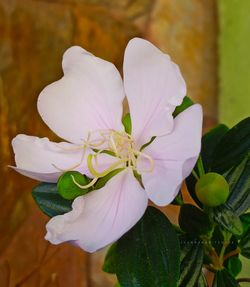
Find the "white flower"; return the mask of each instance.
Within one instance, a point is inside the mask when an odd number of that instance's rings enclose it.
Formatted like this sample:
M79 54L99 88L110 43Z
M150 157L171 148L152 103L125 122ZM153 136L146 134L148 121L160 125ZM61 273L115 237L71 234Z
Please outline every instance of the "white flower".
M74 200L72 212L53 217L47 225L46 239L55 244L70 241L91 253L115 241L131 228L144 214L149 199L159 206L168 204L174 199L185 177L189 175L193 168L200 151L202 116L202 111L200 105L193 105L173 119L172 114L176 106L180 105L186 93L185 83L176 64L171 61L169 57L147 41L136 38L130 41L125 51L124 64L124 83L114 65L95 56L79 47L72 47L65 52L62 63L64 75L61 79L46 87L41 93L38 100L38 110L45 123L59 136L68 142L54 143L45 138L41 139L32 136L20 135L13 139L13 147L15 154L16 165L15 169L22 174L41 181L56 182L64 170L77 170L92 177L92 185L99 178L116 168L123 167L122 171L110 179L103 188L91 192ZM132 131L131 136L125 132L121 121L125 94L128 100L132 123ZM142 150L142 146L150 141L152 137L156 138ZM141 183L136 179L135 174L141 175ZM104 150L112 151L112 155L101 152Z

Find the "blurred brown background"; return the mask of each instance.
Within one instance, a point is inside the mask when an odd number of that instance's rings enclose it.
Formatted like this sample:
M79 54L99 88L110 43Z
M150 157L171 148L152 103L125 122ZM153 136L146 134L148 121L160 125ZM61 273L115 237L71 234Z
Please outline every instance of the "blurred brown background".
M25 286L95 287L104 286L113 286L115 281L113 277L102 272L101 268L104 252L89 255L69 245L51 246L44 239L46 218L34 204L30 192L36 182L23 177L8 169L6 165L14 163L10 143L12 138L19 133L48 137L53 140L54 136L40 119L36 109L37 96L44 86L61 77L61 58L64 51L72 45L80 45L100 57L113 62L121 69L124 49L129 39L138 36L148 39L170 55L180 66L188 86L188 94L196 101L202 104L204 108L206 126L213 124L217 117L217 53L216 40L217 31L216 8L213 0L167 1L162 0L0 0L0 146L0 158L1 162L0 179L1 188L0 197L0 287ZM166 211L174 217L175 210L170 208Z

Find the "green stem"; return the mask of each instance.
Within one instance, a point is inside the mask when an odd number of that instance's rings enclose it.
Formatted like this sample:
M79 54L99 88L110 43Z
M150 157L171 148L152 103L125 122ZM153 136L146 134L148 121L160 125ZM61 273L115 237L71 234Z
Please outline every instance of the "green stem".
M223 265L224 260L224 256L226 249L230 243L230 241L232 234L231 234L227 232L222 232L223 234L224 239L223 244L221 249L219 258L222 265Z
M200 177L205 174L205 170L203 164L201 156L199 156L197 163L197 165L199 176Z
M192 173L193 177L194 176L197 181L199 180L199 176L198 175L193 168Z

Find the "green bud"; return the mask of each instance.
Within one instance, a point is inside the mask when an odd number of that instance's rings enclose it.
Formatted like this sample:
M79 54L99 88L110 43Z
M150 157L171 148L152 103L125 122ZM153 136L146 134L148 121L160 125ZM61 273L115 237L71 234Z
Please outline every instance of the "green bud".
M227 199L229 194L229 186L227 182L223 176L219 174L212 172L210 172L200 177L195 186L195 191L198 198L203 204L207 206L212 207L218 206L226 202Z
M74 171L69 171L61 175L57 183L57 189L60 195L64 198L70 200L74 199L79 196L85 194L90 190L88 189L83 189L78 186L74 183L73 179L73 177L75 181L81 185L86 185L90 182L88 178L84 174L83 176L80 172Z

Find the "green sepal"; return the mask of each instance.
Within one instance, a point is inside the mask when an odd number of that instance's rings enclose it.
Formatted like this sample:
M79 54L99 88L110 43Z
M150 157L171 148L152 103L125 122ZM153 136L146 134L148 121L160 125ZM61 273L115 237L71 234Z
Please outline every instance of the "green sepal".
M242 255L247 258L250 259L250 230L248 230L248 231L245 235L240 241L239 243L240 251L241 255Z
M105 176L101 178L99 178L94 187L95 190L99 189L105 186L106 183L113 177L123 170L125 169L123 168L118 168L120 169L116 169L112 171Z
M184 204L184 203L181 191L179 191L179 192L172 202L171 203L172 205L176 205L180 206Z
M201 272L203 261L203 247L199 239L189 239L189 238L185 236L180 239L181 245L181 254L180 277L178 283L178 287L194 286L196 285L199 278Z
M236 280L226 269L223 269L219 271L215 274L215 276L212 287L238 287L240 286L238 282Z
M53 183L41 183L33 189L32 194L33 197L35 201L38 206L42 211L43 212L50 217L52 217L66 213L72 210L72 201L67 200L61 197L57 190L57 185Z
M193 105L194 104L192 100L187 96L185 96L181 104L182 105L177 106L174 111L173 114L174 118L175 117L179 114L185 110L189 107Z
M128 113L123 117L122 122L124 126L126 133L131 134L132 130L132 125L130 113Z
M116 248L116 273L118 280L123 287L166 287L176 287L179 276L180 258L180 249L178 237L172 225L165 215L157 209L153 207L148 207L142 219L128 232L124 236L118 240Z
M235 277L241 272L242 268L242 264L239 258L237 257L239 256L232 256L234 257L230 257L226 262L226 264L225 264L227 269L232 276Z
M179 224L182 230L193 236L197 236L203 234L203 235L207 234L211 231L212 227L212 225L207 214L206 214L201 210L193 205L189 204L185 204L181 206L179 217Z
M116 273L116 260L115 260L117 244L115 243L109 247L109 248L106 254L102 268L103 271L107 273L114 274Z
M69 171L64 173L59 177L57 184L57 189L60 195L64 198L68 200L72 200L79 196L83 195L89 192L90 190L89 188L85 189L83 189L78 186L74 183L73 178L74 178L77 183L83 186L88 184L91 180L86 176L77 171Z
M225 206L226 205L222 205L213 209L213 217L214 219L220 226L234 235L239 236L241 236L243 232L243 227L242 223L240 219L230 208Z

